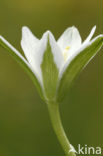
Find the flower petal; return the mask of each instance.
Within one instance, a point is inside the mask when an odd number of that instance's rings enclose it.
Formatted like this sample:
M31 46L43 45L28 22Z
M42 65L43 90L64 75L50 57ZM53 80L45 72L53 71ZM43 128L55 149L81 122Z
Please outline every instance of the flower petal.
M60 71L63 65L64 61L62 52L55 39L51 32L49 32L49 40L52 52L54 56L54 60L59 70Z
M44 34L41 40L36 39L33 35L29 30L28 28L24 27L23 26L22 32L22 36L21 45L26 57L28 61L31 65L33 69L36 73L38 78L39 78L42 85L43 85L42 81L42 77L41 72L40 65L42 61L43 52L45 51L47 40L47 36L48 35Z
M58 87L57 94L57 100L61 101L68 92L68 91L71 87L74 81L77 77L79 74L89 62L97 53L100 49L103 44L103 35L99 35L90 42L88 43L84 46L82 48L80 52L77 52L77 55L72 58L71 60L72 61L68 60L69 62L67 62L67 63L64 67L61 73L62 73Z
M65 64L64 65L63 69L66 69L66 68L68 65L72 60L75 56L76 56L87 47L90 43L89 42L93 35L95 31L96 27L97 26L94 26L91 31L89 35L85 41L84 41L82 45L81 43L81 46L73 52L70 52L69 50L68 58ZM62 69L61 71L60 76L61 78L62 74L63 70Z
M91 31L89 35L86 39L82 44L82 45L86 44L90 41L94 34L96 29L96 26L94 26Z
M39 41L26 26L25 25L22 29L22 37L21 44L22 48L24 51L24 53L28 61L32 64L33 58L35 52L35 48L36 46L39 42Z
M54 42L54 38L52 34L48 31L45 33L44 33L42 38L41 39L41 40L34 39L36 40L34 40L33 36L30 31L26 28L24 27L22 31L22 36L21 45L23 49L27 59L38 76L40 80L42 85L43 85L42 79L42 75L40 66L42 62L43 56L44 53L47 45L47 39L49 35L50 39L50 43L52 48L52 53L53 51L55 61L59 69L60 69L62 64L61 57L63 61L63 59L62 54L59 48L59 46L58 48L55 40Z
M33 57L36 51L35 52L35 48L39 42L39 41L32 33L26 26L22 28L22 36L21 45L25 55L30 64L32 65L34 61L34 58Z
M78 49L76 48L80 47L81 43L81 38L79 32L76 27L73 26L73 27L68 28L61 36L58 40L57 42L63 52L65 48L69 46L72 50L73 47L73 50Z

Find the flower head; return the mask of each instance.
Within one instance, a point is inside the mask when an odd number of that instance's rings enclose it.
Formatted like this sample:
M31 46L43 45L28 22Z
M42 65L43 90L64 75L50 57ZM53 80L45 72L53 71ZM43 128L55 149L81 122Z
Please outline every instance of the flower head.
M32 33L27 27L23 27L22 30L22 35L21 46L24 52L26 59L12 46L1 36L0 37L0 44L9 51L12 55L27 71L33 80L41 95L45 100L49 101L53 100L57 100L57 101L62 99L67 91L71 86L72 83L80 72L91 59L97 52L99 50L103 43L103 35L100 35L91 40L96 28L96 26L91 30L90 34L84 42L83 43L80 35L79 32L75 26L69 28L62 34L60 38L56 41L52 33L49 31L43 34L42 38L40 40L32 34Z

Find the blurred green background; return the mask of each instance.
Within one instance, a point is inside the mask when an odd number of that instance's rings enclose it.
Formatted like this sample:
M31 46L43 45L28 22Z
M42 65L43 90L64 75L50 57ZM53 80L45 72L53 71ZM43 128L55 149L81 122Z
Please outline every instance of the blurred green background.
M49 156L63 156L64 154L60 146L54 133L50 122L48 112L45 103L42 102L37 92L35 87L31 81L28 76L14 60L8 55L6 51L0 48L0 156ZM0 0L0 34L2 35L19 50L23 53L20 46L21 34L21 29L24 25L28 26L37 37L40 38L44 32L48 29L52 31L56 39L60 36L63 31L68 27L74 25L79 28L83 41L89 33L91 29L94 25L97 25L97 30L95 35L103 33L103 0L51 0L53 1L45 0ZM78 144L92 146L99 146L103 147L103 48L94 59L93 59L82 73L72 89L68 97L60 106L62 121L66 132L71 142L76 149Z

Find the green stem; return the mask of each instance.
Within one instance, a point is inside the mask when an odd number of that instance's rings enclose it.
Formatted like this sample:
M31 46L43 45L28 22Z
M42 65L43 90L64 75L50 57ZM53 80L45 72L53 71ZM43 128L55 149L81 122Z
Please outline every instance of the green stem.
M50 116L50 117L52 124L54 130L61 145L66 155L67 156L76 156L75 153L71 152L69 152L71 148L70 145L70 143L66 135L61 122L59 110L59 105L53 102L54 103L48 102L50 103L47 103L48 108Z

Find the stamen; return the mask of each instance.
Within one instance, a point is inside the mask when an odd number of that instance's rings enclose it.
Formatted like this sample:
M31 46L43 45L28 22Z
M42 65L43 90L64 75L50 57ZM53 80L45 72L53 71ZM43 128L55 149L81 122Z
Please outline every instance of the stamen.
M66 61L68 56L68 51L70 48L68 45L64 50L63 54L64 58L64 61Z
M69 50L71 48L68 46L64 49Z

